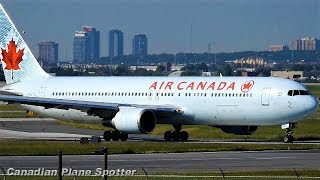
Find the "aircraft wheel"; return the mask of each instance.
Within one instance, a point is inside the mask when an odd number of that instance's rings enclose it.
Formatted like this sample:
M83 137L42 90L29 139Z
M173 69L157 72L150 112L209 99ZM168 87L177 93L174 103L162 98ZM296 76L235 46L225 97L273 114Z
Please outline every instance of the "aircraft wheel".
M171 141L172 137L172 132L170 131L166 131L164 134L164 139L167 141Z
M110 141L112 139L112 135L111 131L105 131L103 135L104 140L106 141Z
M128 137L128 134L124 133L120 133L120 140L123 141L127 141Z
M118 131L113 131L112 134L112 140L115 141L119 141L120 137L120 132Z
M286 134L283 139L283 142L286 143L293 143L294 137L292 135L288 134Z
M187 141L189 136L188 134L189 133L185 131L181 131L180 134L180 140L183 141Z
M173 141L180 141L180 132L177 131L173 131L172 133L172 137Z

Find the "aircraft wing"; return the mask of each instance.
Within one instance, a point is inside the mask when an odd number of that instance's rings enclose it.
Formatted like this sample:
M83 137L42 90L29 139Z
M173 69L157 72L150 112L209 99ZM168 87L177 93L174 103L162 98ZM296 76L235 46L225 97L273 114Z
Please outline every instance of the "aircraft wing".
M87 113L88 115L97 116L101 118L107 118L114 117L121 107L132 107L143 108L151 110L159 117L171 117L171 116L183 114L181 108L169 105L151 105L129 104L124 104L100 102L86 101L76 100L56 99L48 98L32 97L28 97L19 95L9 94L0 95L0 100L8 103L9 104L19 104L39 106L43 107L46 109L53 108L60 109L64 109L66 110L71 109L80 110Z

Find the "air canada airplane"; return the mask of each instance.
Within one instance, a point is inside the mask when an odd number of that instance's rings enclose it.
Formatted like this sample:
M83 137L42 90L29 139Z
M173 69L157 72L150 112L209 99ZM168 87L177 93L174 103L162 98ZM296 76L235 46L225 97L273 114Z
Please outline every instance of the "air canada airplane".
M163 138L168 141L187 141L189 136L187 132L182 130L182 125L206 125L221 128L223 132L244 135L249 135L255 131L259 125L281 125L286 131L283 141L287 143L293 142L292 129L297 122L313 114L317 109L318 103L315 97L310 94L306 87L297 82L286 79L271 77L53 77L46 73L41 67L4 9L0 4L0 44L1 52L0 56L5 77L6 85L1 89L0 100L12 104L17 104L28 110L50 117L63 120L96 123L101 123L105 126L112 127L114 131L105 131L103 136L106 141L126 141L129 134L139 134L152 132L157 124L172 124L175 131L166 131Z

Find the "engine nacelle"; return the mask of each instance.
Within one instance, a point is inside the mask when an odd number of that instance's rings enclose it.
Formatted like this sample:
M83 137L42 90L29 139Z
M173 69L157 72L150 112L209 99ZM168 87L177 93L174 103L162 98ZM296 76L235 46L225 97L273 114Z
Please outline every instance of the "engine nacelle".
M231 133L237 135L250 135L255 131L257 130L257 126L218 126L221 130L227 133Z
M130 134L134 134L149 133L154 130L154 129L156 125L156 117L153 111L141 108L135 108L130 107L126 108L120 108L120 110L111 121L111 125L116 129L121 132L127 133Z

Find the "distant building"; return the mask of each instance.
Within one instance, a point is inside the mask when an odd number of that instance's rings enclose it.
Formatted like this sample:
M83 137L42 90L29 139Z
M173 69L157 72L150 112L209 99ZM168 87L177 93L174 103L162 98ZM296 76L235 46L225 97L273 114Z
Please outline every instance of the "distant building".
M87 58L86 54L87 48L87 34L85 32L81 31L76 31L74 35L73 48L73 62L76 63L83 64L85 63Z
M83 31L87 33L87 63L93 63L95 59L96 60L100 58L100 31L97 31L94 27L88 26L82 26Z
M94 63L95 61L96 60L100 58L100 32L95 29L94 27L88 26L83 26L81 31L76 31L74 35L73 50L73 61L76 63L81 63L85 64Z
M39 55L38 60L42 62L40 63L46 66L57 65L58 61L58 43L50 41L44 41L38 44L39 50Z
M289 47L285 45L272 45L269 47L269 51L275 52L280 51L284 51L289 50Z
M123 54L123 33L119 30L112 30L110 31L109 32L109 56L111 57L118 56L122 56Z
M303 71L271 71L271 76L274 77L279 77L293 80L294 79L302 78L303 76Z
M304 38L292 41L292 49L295 50L316 50L320 49L320 41L316 38L306 37Z
M133 45L132 54L134 55L138 55L143 56L147 55L148 47L148 42L147 38L145 34L138 34L140 35L135 35L133 38Z

